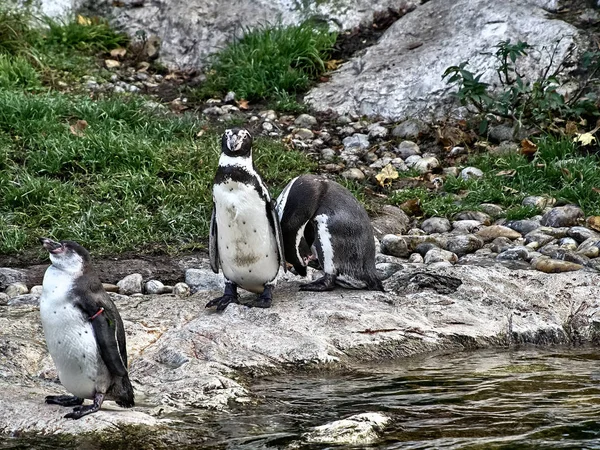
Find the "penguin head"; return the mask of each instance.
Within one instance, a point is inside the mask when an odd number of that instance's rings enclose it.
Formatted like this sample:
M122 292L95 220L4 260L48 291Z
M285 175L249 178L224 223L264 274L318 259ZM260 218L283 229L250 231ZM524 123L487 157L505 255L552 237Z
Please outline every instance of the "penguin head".
M48 250L52 265L59 269L72 274L82 273L91 260L90 256L88 251L75 241L65 240L57 242L47 238L39 238L40 242L46 250Z
M247 130L238 128L227 129L222 137L222 152L231 157L246 157L251 154L252 142L252 136Z

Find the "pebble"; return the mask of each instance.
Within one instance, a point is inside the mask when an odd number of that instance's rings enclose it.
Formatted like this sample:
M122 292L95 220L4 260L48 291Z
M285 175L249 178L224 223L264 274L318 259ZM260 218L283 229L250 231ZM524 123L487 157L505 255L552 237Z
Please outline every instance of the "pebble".
M0 289L5 289L9 285L14 283L23 281L27 278L23 271L11 268L6 267L2 267L0 270Z
M117 285L108 283L102 283L102 285L105 291L108 292L118 293L119 292L119 288Z
M414 250L417 253L424 257L428 251L429 251L434 248L441 248L432 242L422 242L417 245Z
M393 151L401 158L405 160L411 156L420 156L421 152L418 145L414 142L410 141L402 141Z
M273 121L277 120L278 117L276 112L273 110L267 110L263 111L260 111L258 115L262 118L266 120Z
M185 271L185 282L190 288L192 292L208 290L222 290L224 287L224 278L222 274L215 274L212 270L202 269L196 269L192 268Z
M459 257L454 253L436 247L432 248L425 254L424 259L425 264L430 264L438 262L445 261L452 263L456 263Z
M576 250L578 247L578 242L574 239L570 237L565 237L560 239L557 243L560 248L567 250Z
M224 114L224 112L222 108L218 106L212 106L207 108L206 107L203 111L203 114L206 115L215 115L215 116Z
M540 222L542 226L555 227L569 227L577 225L580 220L583 220L584 214L581 208L573 205L568 205L560 207L555 207L543 215L542 219Z
M264 131L269 132L273 131L274 130L274 126L272 122L266 121L264 122L263 122L261 126Z
M370 145L369 143L368 136L364 134L356 133L351 136L344 138L342 142L346 150L355 149L360 150L364 150L368 149Z
M521 233L518 232L508 227L501 225L491 225L478 231L476 234L478 236L484 240L484 242L488 242L492 241L497 238L504 237L513 240L522 237Z
M351 168L341 173L341 176L347 179L361 181L365 179L365 175L363 171L357 168Z
M293 132L294 136L298 139L305 140L310 140L314 138L314 133L310 130L306 128L298 128L293 130Z
M10 298L8 301L8 306L33 305L39 305L40 299L40 295L28 294L23 294Z
M452 222L452 228L455 233L461 233L466 234L473 233L479 230L482 226L481 222L474 220L460 220Z
M537 229L540 227L540 222L536 220L528 219L524 219L520 220L514 220L506 222L504 225L524 235Z
M383 139L387 137L388 133L388 129L378 123L374 123L367 126L368 136L371 139Z
M170 287L166 287L163 283L158 280L149 280L145 285L145 293L148 294L162 294L171 292L172 288Z
M466 211L456 214L454 217L455 220L475 220L479 222L484 225L489 225L491 222L491 217L487 214L483 212L477 211Z
M539 231L538 232L539 228L524 235L526 244L535 243L539 246L537 247L543 246L549 243L555 239L554 237Z
M531 207L539 209L543 209L550 206L555 205L556 199L550 197L544 196L526 196L522 201L522 205Z
M428 269L432 271L434 271L445 268L452 267L452 263L448 261L438 261L440 262L435 262L428 265Z
M0 292L0 306L7 306L10 298L6 293L2 292Z
M445 218L439 217L432 217L427 219L421 224L420 228L428 234L441 233L447 232L451 230L452 226L449 220Z
M600 231L600 216L590 216L586 221L587 226L594 230L599 231Z
M560 273L564 272L577 271L582 269L584 267L582 265L567 261L558 260L549 258L540 257L536 259L532 262L532 267L537 270L546 273Z
M403 139L414 139L418 138L420 134L428 131L429 127L422 121L418 119L409 119L400 123L392 129L392 136Z
M301 114L295 119L294 124L297 126L301 128L312 128L316 126L317 124L317 120L314 116L307 114Z
M463 255L468 253L472 253L482 247L484 243L482 239L472 234L464 235L455 236L448 238L447 243L445 249L454 253L459 257Z
M576 226L570 228L567 233L567 235L575 240L579 243L583 242L587 239L594 238L600 241L600 234L593 230L591 230L585 227L580 226Z
M137 273L136 274L132 274L125 277L116 284L119 288L119 294L126 295L131 295L139 293L142 293L143 285L143 278L141 274Z
M482 178L484 174L483 171L475 167L466 167L460 172L460 176L463 180L476 179Z
M41 296L43 290L43 286L41 285L35 285L37 286L33 286L30 291L30 294L34 295Z
M381 250L383 254L389 255L402 258L407 258L410 254L407 244L406 240L402 237L392 234L388 234L383 236L381 240Z
M424 262L424 260L423 256L418 253L412 253L408 259L408 262L411 263L415 264L419 264Z
M390 277L397 272L403 269L405 267L401 264L389 262L384 262L376 264L376 269L378 273L378 277L382 280L384 280Z
M528 261L530 258L530 249L523 246L516 246L518 247L513 247L501 252L497 255L496 259L501 260L507 260L511 261L518 260L523 260Z
M26 283L20 282L15 282L15 283L8 285L5 290L5 294L8 295L9 298L13 298L22 295L26 294L30 291L29 290L25 284Z
M330 148L325 148L320 151L320 152L322 160L326 161L330 161L334 160L337 155L335 151L336 150L334 150Z
M494 204L488 203L484 203L478 206L485 213L492 217L498 217L504 214L504 210L501 206Z
M514 245L513 243L509 238L505 237L497 237L491 242L490 247L491 250L496 253L501 253L515 246Z
M447 167L443 168L442 173L447 176L454 177L458 177L459 173L459 171L457 167L451 166L452 167Z
M173 287L173 294L177 295L181 297L187 297L191 294L191 290L189 285L183 282L177 282Z
M589 238L580 244L577 249L577 253L581 254L589 258L597 258L600 254L600 241L595 238Z
M235 101L236 97L236 93L232 91L228 91L223 100L224 103L232 103Z
M413 168L417 170L420 173L425 173L430 172L440 166L440 163L438 159L434 157L424 157L421 158L413 164Z

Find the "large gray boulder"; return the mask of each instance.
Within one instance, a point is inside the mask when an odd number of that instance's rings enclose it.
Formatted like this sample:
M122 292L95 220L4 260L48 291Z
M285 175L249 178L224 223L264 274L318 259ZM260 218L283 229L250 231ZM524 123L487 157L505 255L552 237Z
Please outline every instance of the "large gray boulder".
M591 272L551 274L534 271L510 270L501 266L484 267L454 266L433 271L403 268L384 282L387 293L341 290L322 293L298 292L298 281L279 281L272 309L265 310L232 304L221 314L204 308L205 303L221 292L217 291L200 292L185 299L173 295L132 297L111 294L122 315L127 333L131 377L139 405L130 410L120 410L111 401L98 413L78 421L68 421L62 418L66 408L43 404L44 395L64 393L46 349L37 308L31 305L0 306L0 432L40 431L46 433L76 433L127 424L168 425L159 415L163 413L202 409L224 409L231 400L247 401L252 391L251 379L243 374L266 374L305 367L350 367L360 361L406 356L448 348L456 349L527 343L542 345L592 342L598 339L597 315L600 310L600 276ZM244 292L240 300L249 302L254 296Z
M332 110L340 114L355 114L394 120L417 116L428 119L448 115L456 107L448 95L452 89L441 76L447 68L469 60L468 70L485 74L481 81L491 82L496 79L494 52L493 46L504 40L526 41L536 49L524 61L521 73L529 79L535 80L550 63L552 51L561 38L553 62L554 68L568 56L570 47L579 35L578 30L565 22L555 19L537 5L554 2L508 0L499 2L492 0L431 0L398 20L386 31L377 44L367 49L362 55L354 57L333 74L330 81L316 86L304 99L319 111Z

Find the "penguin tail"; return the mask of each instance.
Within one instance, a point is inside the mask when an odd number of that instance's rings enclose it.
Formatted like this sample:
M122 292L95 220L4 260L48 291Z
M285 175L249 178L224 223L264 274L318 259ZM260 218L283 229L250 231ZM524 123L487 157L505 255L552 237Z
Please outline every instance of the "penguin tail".
M129 377L126 373L126 375L122 377L118 377L115 381L112 388L112 393L115 399L116 403L120 406L125 408L129 408L134 406L134 395L133 388L129 379Z

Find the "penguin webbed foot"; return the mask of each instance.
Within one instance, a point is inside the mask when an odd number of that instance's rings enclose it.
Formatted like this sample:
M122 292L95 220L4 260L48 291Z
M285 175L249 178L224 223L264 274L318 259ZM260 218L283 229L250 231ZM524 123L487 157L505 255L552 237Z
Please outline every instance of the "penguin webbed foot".
M65 395L52 395L44 397L47 404L54 404L66 407L70 407L75 406L82 405L84 400L81 398L75 396Z
M227 282L225 288L223 296L215 298L208 302L204 307L209 308L216 306L216 311L220 312L226 309L227 306L231 303L235 303L239 304L238 294L237 293L237 287L234 283Z
M268 285L264 285L264 290L250 306L260 308L270 308L272 304L272 286Z
M334 289L335 287L336 276L332 274L325 274L324 276L310 283L301 284L299 288L302 291L329 291Z
M68 418L76 420L82 417L96 412L100 409L102 404L104 400L105 394L96 394L92 405L80 406L75 407L72 412L65 415L64 418Z

